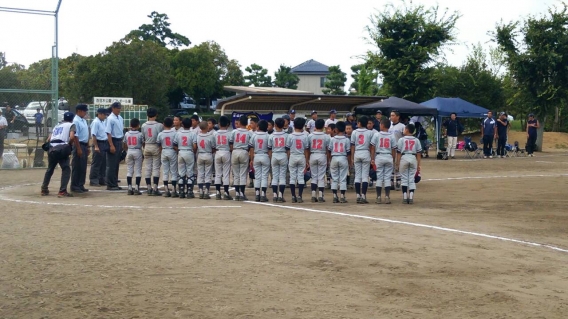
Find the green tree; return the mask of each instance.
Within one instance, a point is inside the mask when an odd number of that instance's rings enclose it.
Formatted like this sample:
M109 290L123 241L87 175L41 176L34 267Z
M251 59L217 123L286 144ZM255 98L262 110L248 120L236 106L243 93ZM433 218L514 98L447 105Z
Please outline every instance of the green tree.
M253 64L245 68L245 71L249 74L244 77L245 81L245 85L248 86L254 85L256 87L272 87L272 80L271 76L267 76L268 70L257 64Z
M346 95L344 88L346 80L347 80L346 73L342 72L339 65L335 66L328 67L330 73L327 77L325 83L325 88L322 90L324 94L331 95Z
M378 73L374 70L364 64L359 64L351 67L353 74L350 76L355 80L351 83L350 90L350 95L360 95L373 96L377 95L379 91L379 87L377 81L378 77Z
M161 14L155 11L153 11L148 17L152 20L152 24L142 24L137 30L133 30L128 34L126 35L125 40L131 40L136 39L144 41L151 41L163 47L170 46L175 48L190 45L191 43L188 38L178 33L174 33L170 28L169 17L165 14Z
M299 81L299 77L295 74L292 73L292 68L288 66L282 64L279 69L275 73L274 86L282 88L297 89Z
M422 5L414 6L405 4L403 8L397 8L391 4L386 9L371 16L371 25L367 26L370 41L378 50L367 52L367 61L383 75L385 89L389 94L416 102L422 102L431 96L431 90L434 84L434 70L432 65L440 55L444 46L455 41L455 28L456 22L460 16L458 12L439 14L439 7L426 8Z
M529 16L524 21L498 25L493 35L494 40L505 54L505 60L512 77L519 88L527 92L527 96L532 100L532 107L529 111L534 112L541 122L537 143L539 150L542 150L542 139L544 127L548 116L554 116L557 123L560 108L567 96L568 88L568 31L565 27L568 23L567 5L563 2L560 8L555 7L549 8L548 13L538 16Z
M223 86L241 86L245 84L244 74L238 61L233 59L234 60L230 60L227 66L227 72L223 80ZM237 93L224 91L222 96L231 96Z

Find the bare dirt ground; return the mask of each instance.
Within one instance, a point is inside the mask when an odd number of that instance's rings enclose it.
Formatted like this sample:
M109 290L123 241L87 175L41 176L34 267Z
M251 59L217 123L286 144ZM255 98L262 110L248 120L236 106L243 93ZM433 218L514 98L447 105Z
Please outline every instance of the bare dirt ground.
M0 318L565 318L568 311L568 196L568 153L548 152L529 158L465 160L460 152L459 159L449 161L425 160L422 165L423 176L413 206L400 204L400 192L393 192L393 205L356 205L353 192L348 193L349 204L315 203L277 205L218 201L169 199L111 193L98 189L74 198L39 197L39 186L44 170L0 171L0 263ZM57 170L51 188L54 194L61 174ZM512 242L505 239L517 239L535 244ZM382 218L377 220L354 217L350 215ZM471 232L501 237L481 237ZM457 233L446 228L470 232Z

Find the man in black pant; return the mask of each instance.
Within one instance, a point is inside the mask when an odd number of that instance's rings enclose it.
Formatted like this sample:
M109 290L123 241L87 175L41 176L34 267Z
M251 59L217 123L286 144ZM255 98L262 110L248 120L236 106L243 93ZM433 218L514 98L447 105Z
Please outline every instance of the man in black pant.
M107 168L106 172L107 186L107 190L121 190L122 188L118 186L118 168L120 161L122 150L122 146L124 134L124 124L123 119L120 115L121 109L121 104L118 102L114 102L111 106L112 113L108 116L105 130L109 143L109 151L107 154Z
M498 138L497 147L497 157L504 158L505 158L505 147L507 140L508 133L510 128L510 124L507 118L507 114L505 112L501 112L499 118L496 123L497 127L497 134Z
M73 121L76 130L75 135L79 142L73 149L71 187L71 191L74 193L83 193L89 191L83 186L85 185L87 166L87 160L89 153L88 147L89 135L89 129L86 121L84 118L86 115L88 110L88 106L84 104L80 104L76 106L76 115ZM78 151L80 147L81 152Z
M2 110L0 110L0 160L2 160L2 158L4 150L4 142L7 132L8 123L5 117L3 117L2 112Z
M532 114L529 114L529 119L527 122L527 143L526 148L528 156L533 157L534 157L534 153L536 146L537 134L537 130L540 126L539 121L535 119L534 114L530 113Z
M489 158L493 158L492 154L493 150L493 141L497 136L497 129L495 120L492 117L492 111L488 111L487 118L482 122L481 131L483 135L483 150L485 159Z
M99 108L97 111L97 117L92 122L90 127L92 139L92 144L93 148L92 153L92 160L89 178L90 178L90 186L96 187L101 186L106 186L106 154L108 151L108 138L106 132L106 119L108 114L106 108Z

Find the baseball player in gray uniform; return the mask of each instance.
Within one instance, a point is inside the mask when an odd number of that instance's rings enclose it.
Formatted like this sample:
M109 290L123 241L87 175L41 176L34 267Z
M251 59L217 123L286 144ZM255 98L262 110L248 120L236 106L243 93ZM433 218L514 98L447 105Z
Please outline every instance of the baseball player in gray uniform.
M197 179L200 195L199 199L210 199L210 189L212 174L213 160L214 162L213 154L215 147L215 137L212 132L207 131L208 124L206 121L202 121L199 126L201 133L197 134L196 142L197 152Z
M357 204L368 204L366 197L371 159L371 154L374 154L374 148L371 144L372 135L372 131L367 130L368 117L362 116L358 121L358 129L352 132L351 143L352 162L354 163L355 171L355 188L357 195Z
M309 156L309 144L308 137L303 130L305 123L305 118L297 118L294 122L294 133L289 134L287 141L287 147L290 153L289 161L290 181L290 186L292 198L292 203L303 203L302 195L305 184L304 175L308 168ZM299 189L298 197L296 197L296 193L295 186L297 182Z
M173 118L167 117L164 121L164 130L158 134L157 141L161 151L161 159L163 174L163 182L166 190L165 197L179 197L179 195L176 188L178 176L178 158L176 150L174 148L174 141L177 133L173 127ZM173 189L173 194L169 188L169 182L171 182Z
M163 195L159 192L158 188L161 164L161 158L160 149L157 143L157 137L160 132L163 131L163 125L155 121L158 114L156 108L149 108L147 111L148 121L143 124L141 131L143 138L145 174L145 179L147 186L147 193L151 196L159 196ZM152 180L153 178L153 189L152 186Z
M400 112L396 110L392 110L390 115L391 125L388 132L392 134L398 146L398 141L403 137L404 133L405 125L400 122ZM393 181L395 191L396 190L400 190L401 176L396 167L394 172L393 170L392 182Z
M258 124L258 130L252 137L249 143L250 148L249 150L250 162L254 170L255 177L254 181L255 195L255 201L260 202L267 202L266 192L268 184L268 175L270 168L270 159L268 153L268 149L269 135L266 133L268 125L267 120L261 120Z
M247 116L242 115L236 123L237 129L232 131L229 142L232 146L232 154L231 161L233 173L233 182L235 189L235 200L240 201L247 201L248 199L245 195L246 182L249 169L249 144L252 133L246 129L248 122Z
M229 194L231 162L231 147L229 142L232 133L227 130L230 123L229 119L225 116L221 116L219 120L220 129L214 133L215 141L215 176L216 198L218 200L234 200ZM221 196L221 182L223 184L224 192Z
M413 204L414 194L416 188L415 179L416 172L420 169L420 164L422 148L419 140L413 136L415 129L415 125L411 123L406 126L404 133L406 135L398 141L397 148L397 161L400 174L401 172L402 181L403 203Z
M180 198L194 198L193 187L193 182L192 178L194 174L195 158L195 151L196 133L190 131L191 125L191 121L188 117L182 120L182 127L177 132L174 139L174 146L178 152L178 162L179 184L179 194ZM187 195L185 187L187 184Z
M350 152L351 147L349 138L345 136L346 123L340 120L336 125L337 135L331 138L328 148L331 159L330 163L331 183L331 187L333 194L333 203L347 203L345 196L347 188L347 176L350 165L352 167ZM338 199L337 193L338 185L341 193L341 198Z
M142 168L143 157L142 150L142 146L143 138L142 133L138 130L140 127L140 120L134 117L130 122L130 131L125 134L124 139L124 145L123 149L127 148L126 162L127 168L127 173L128 195L143 195L140 191L140 187ZM132 180L133 173L136 178L136 190L133 189Z
M272 179L271 183L273 192L273 202L286 202L283 196L286 184L286 175L288 167L288 160L289 152L286 147L288 135L283 129L285 122L282 118L277 118L275 121L275 131L271 134L268 142L269 156L271 157Z
M331 137L323 132L325 121L322 119L318 119L315 124L315 132L310 134L308 138L310 153L309 163L311 174L311 187L312 195L311 202L325 202L323 195L325 186L325 175L327 168L328 161L327 152Z
M370 143L375 147L375 159L371 162L376 166L377 182L376 186L377 198L375 203L380 204L382 203L381 199L382 187L385 187L385 204L390 204L390 192L391 180L393 169L393 159L396 151L397 145L392 133L388 132L391 122L387 119L382 119L380 122L380 132L376 133Z

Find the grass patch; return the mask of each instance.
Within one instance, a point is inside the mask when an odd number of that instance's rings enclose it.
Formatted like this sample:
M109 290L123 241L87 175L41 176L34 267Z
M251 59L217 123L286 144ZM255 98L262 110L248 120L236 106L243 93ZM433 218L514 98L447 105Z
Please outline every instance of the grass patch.
M520 120L515 120L511 122L511 130L514 131L523 131L522 126L522 124Z

